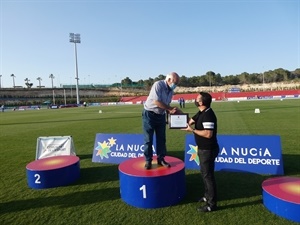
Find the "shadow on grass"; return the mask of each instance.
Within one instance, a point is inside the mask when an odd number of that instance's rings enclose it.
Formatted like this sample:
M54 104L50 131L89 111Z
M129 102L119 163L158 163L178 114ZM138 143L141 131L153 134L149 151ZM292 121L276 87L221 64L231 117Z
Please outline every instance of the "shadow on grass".
M262 200L257 200L251 201L247 200L247 202L235 203L227 205L221 206L219 204L218 209L218 210L222 210L236 208L240 208L245 206L256 205L262 204Z
M85 184L99 183L119 180L119 176L118 165L112 165L108 164L110 165L97 166L99 167L81 168L80 171L80 177L76 183L70 185L75 186Z
M17 212L25 210L30 210L35 208L38 209L45 207L60 206L61 208L76 207L96 203L106 201L110 201L115 200L120 198L119 188L108 188L106 189L100 189L89 191L76 192L68 194L61 196L41 197L32 199L20 200L12 201L4 203L0 203L0 210L1 208L0 214L8 213Z
M228 172L218 172L216 173L216 177L218 188L218 192L219 200L232 200L242 198L248 198L262 195L262 186L261 188L262 183L266 178L265 176L257 174L251 173Z
M284 173L288 175L286 176L299 175L300 167L300 154L298 155L287 154L283 154L283 159Z
M248 198L257 196L262 195L262 191L261 184L267 177L257 174L250 173L230 172L216 171L215 174L217 185L218 201L226 201L244 198ZM193 171L193 174L186 174L186 195L184 199L181 204L192 203L197 203L197 200L201 198L204 192L204 188L201 176L199 171ZM229 205L228 208L237 207L256 204L261 204L261 200L256 201L249 201L242 203L237 203ZM226 208L227 207L221 207Z
M237 199L243 199L260 196L262 195L262 185L263 181L271 177L282 176L280 175L264 175L252 173L242 172L216 171L215 173L217 185L218 197L218 202L225 201L229 201ZM200 170L186 170L186 196L180 204L197 203L197 200L203 196L204 191L204 187L200 173ZM299 175L300 167L300 155L284 154L283 155L284 176L290 176ZM222 206L222 208L228 208L237 207L256 204L261 204L263 200L251 200L240 203L234 203L227 206ZM179 158L184 161L184 157L182 156L181 152L169 152L173 156Z
M215 173L218 191L218 201L225 201L244 198L248 198L258 196L262 194L262 190L261 185L264 180L267 179L266 176L252 173L234 172L216 171ZM186 186L186 195L183 200L179 204L197 203L198 199L202 197L204 192L204 187L200 173L200 169L198 170L190 170L186 169L186 180L185 178ZM249 201L241 203L236 203L229 205L228 208L246 206L246 205L261 204L261 199L256 201ZM174 157L178 158L184 161L184 152L176 151L168 151L168 155ZM222 208L224 209L228 206L223 206ZM295 157L295 162L297 160Z
M77 156L81 159L79 160L90 159L92 160L93 154L91 153L92 154L78 155Z

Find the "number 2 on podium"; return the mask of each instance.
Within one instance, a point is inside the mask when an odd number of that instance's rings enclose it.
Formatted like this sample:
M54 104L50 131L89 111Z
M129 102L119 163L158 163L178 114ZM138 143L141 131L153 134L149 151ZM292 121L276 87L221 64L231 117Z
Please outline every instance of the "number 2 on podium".
M142 185L139 190L142 190L143 192L143 198L146 199L147 198L146 193L146 185Z
M34 177L36 178L35 183L37 184L41 184L40 177L40 175L39 174L35 174Z

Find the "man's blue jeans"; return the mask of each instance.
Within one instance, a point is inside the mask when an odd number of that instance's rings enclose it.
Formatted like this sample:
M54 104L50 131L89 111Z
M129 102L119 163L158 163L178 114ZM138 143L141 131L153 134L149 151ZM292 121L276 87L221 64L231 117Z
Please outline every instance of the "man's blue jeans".
M166 121L165 114L157 114L151 111L143 110L142 117L143 126L144 142L144 152L145 160L149 162L153 161L152 160L153 154L152 144L153 146L153 136L155 132L156 138L156 153L158 160L162 160L166 155Z

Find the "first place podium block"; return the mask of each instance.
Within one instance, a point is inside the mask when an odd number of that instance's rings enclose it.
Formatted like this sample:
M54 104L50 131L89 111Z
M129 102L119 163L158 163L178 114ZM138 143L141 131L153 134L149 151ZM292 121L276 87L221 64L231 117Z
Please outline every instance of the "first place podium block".
M33 161L27 164L26 168L27 180L29 187L36 189L42 189L63 186L67 185L75 181L79 178L80 174L80 161L79 157L75 156L69 156L63 155L65 156L55 156Z
M185 187L185 178L184 163L179 159L172 157L166 156L165 160L172 165L169 169L162 166L157 166L155 156L152 162L152 169L148 170L144 169L145 162L144 157L142 157L126 160L119 165L120 187L120 193L123 201L130 205L141 208L158 208L170 206L175 204L182 200L185 195L186 190Z

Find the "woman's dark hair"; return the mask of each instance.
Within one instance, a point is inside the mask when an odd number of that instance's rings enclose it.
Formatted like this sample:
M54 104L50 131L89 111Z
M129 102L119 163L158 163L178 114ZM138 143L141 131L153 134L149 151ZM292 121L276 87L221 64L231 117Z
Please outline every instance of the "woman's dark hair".
M209 107L210 107L212 101L212 97L209 93L205 92L200 92L199 94L201 95L201 99L204 106Z

